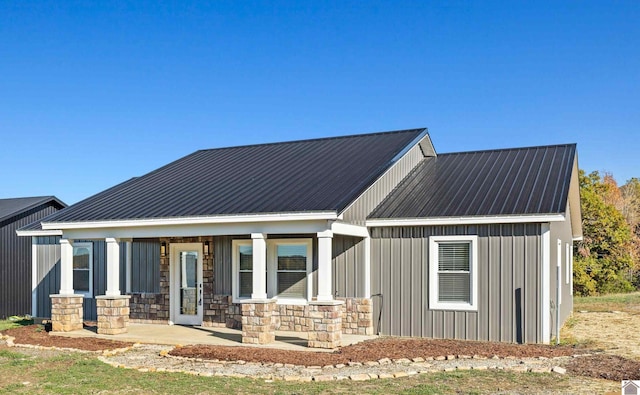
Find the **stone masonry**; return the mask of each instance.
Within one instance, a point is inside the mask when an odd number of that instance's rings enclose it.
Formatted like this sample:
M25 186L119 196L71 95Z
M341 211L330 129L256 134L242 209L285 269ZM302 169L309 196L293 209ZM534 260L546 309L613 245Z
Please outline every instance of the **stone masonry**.
M275 328L273 324L273 313L276 309L276 303L272 300L266 301L253 301L242 304L242 342L253 344L267 344L275 341Z
M128 331L129 316L130 312L129 303L130 296L126 295L120 296L96 296L97 314L97 333L112 335L124 333Z
M169 294L165 295L161 293L132 293L130 301L130 322L133 322L143 324L167 324L169 320Z
M374 331L373 329L372 308L371 299L365 298L337 298L345 303L341 305L342 319L342 333L346 334L373 335ZM278 305L275 313L274 311L274 325L277 330L303 332L310 332L309 310L309 305Z
M374 335L373 322L373 312L371 299L367 298L337 298L345 301L342 311L342 333L346 334L369 335Z
M309 306L309 313L308 318L309 324L308 347L332 349L340 347L342 335L342 308L343 302L337 301L330 304L318 304L321 302L312 302Z
M57 332L67 332L82 329L83 327L83 301L84 297L81 295L66 296L62 295L50 295L52 304L51 311L52 331Z

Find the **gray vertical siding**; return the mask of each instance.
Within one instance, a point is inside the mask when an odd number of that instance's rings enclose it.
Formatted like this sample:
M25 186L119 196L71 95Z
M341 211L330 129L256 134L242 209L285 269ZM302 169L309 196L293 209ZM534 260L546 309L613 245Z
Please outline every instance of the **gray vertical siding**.
M242 237L220 236L215 236L213 244L214 268L214 295L232 295L232 240L241 238Z
M47 203L0 222L0 319L15 315L31 314L32 256L31 237L18 237L15 231L59 210L58 206L51 203Z
M562 241L561 250L561 283L560 285L562 293L560 307L560 327L570 315L573 310L573 301L571 293L570 284L566 284L566 275L567 265L570 265L566 258L565 247L566 242L571 246L573 242L571 223L568 219L561 222L554 222L550 224L550 248L551 252L550 265L550 302L551 300L550 312L551 316L549 321L551 325L551 332L553 338L556 334L556 314L555 312L557 295L556 295L557 243L558 238ZM570 218L571 214L569 204L567 204L566 218ZM571 254L574 254L572 249Z
M131 291L135 293L160 293L160 242L157 240L133 240L132 245L131 277ZM125 279L125 275L120 277Z
M364 243L362 238L336 235L333 237L332 250L332 277L334 294L338 297L362 297L364 293Z
M423 147L430 147L429 138L427 135L421 142L413 147L395 164L352 204L343 212L343 217L345 221L360 225L364 225L368 214L379 204L420 161L424 159L425 155L433 155L432 151L423 154Z
M52 236L48 237L36 237L37 265L37 297L36 299L37 307L36 315L39 317L51 317L51 307L50 294L58 294L60 286L60 253L59 236Z
M372 295L382 294L382 297L373 295L374 315L374 329L380 327L380 332L385 335L410 336L535 343L541 341L540 304L540 274L541 228L539 224L506 224L500 225L414 227L394 228L372 228L371 233L371 263ZM478 312L429 310L428 258L429 237L436 235L478 235Z

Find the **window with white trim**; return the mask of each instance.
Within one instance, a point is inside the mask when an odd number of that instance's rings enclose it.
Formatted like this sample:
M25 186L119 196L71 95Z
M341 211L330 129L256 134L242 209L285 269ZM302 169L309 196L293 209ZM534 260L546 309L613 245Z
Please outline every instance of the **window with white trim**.
M476 311L478 298L477 279L477 236L431 236L429 243L429 260L430 264L429 273L429 303L430 309L441 310L455 310Z
M86 297L93 297L93 278L92 274L93 266L93 245L90 241L86 243L74 243L73 248L73 288L75 293L84 295Z
M267 269L266 276L268 297L288 302L306 302L311 298L312 244L312 239L267 239ZM252 240L232 240L233 256L232 260L233 270L232 293L235 300L250 299L253 288L253 245Z

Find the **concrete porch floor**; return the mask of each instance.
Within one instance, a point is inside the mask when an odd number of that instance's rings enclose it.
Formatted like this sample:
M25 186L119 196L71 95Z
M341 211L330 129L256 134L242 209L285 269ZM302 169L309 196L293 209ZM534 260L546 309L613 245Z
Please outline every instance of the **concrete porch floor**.
M276 338L275 342L265 345L246 344L242 342L242 331L223 327L212 327L148 324L137 324L131 323L128 327L128 333L113 335L100 335L89 329L85 329L68 332L49 332L52 336L77 337L90 337L129 342L176 345L200 344L224 346L243 346L305 351L329 352L333 350L311 348L307 347L307 334L302 332L276 331ZM373 339L378 336L342 334L342 346L358 343L369 339Z

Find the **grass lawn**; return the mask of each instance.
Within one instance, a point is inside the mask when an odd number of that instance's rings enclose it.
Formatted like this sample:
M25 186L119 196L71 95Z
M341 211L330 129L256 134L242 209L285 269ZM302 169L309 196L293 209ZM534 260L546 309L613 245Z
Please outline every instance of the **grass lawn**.
M574 297L574 311L606 312L613 311L620 311L632 313L640 313L640 292L633 292L635 293L605 295L601 296L578 297Z
M178 373L144 373L132 370L114 368L100 362L94 356L71 353L48 357L27 355L27 350L0 348L0 393L59 394L110 393L160 393L183 394L205 393L246 394L314 394L319 393L348 394L359 393L382 394L396 393L417 394L518 392L523 393L550 390L557 392L572 392L576 389L599 392L619 389L619 383L547 374L520 373L497 371L471 371L425 374L405 378L362 382L343 381L323 383L268 382L261 380L190 376Z
M16 318L4 320L0 320L0 331L13 328L20 326L30 325L33 324L33 320L21 318L22 317L16 317Z

